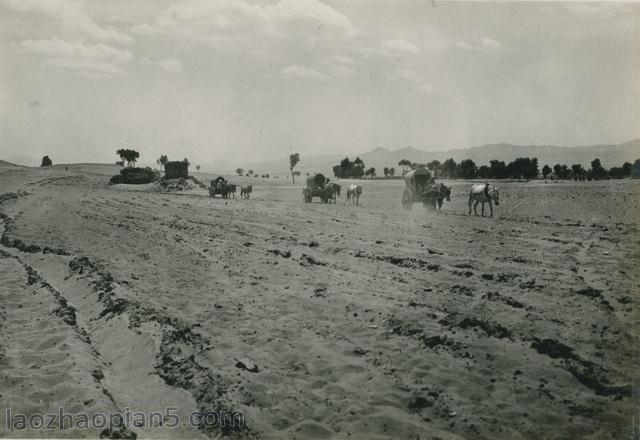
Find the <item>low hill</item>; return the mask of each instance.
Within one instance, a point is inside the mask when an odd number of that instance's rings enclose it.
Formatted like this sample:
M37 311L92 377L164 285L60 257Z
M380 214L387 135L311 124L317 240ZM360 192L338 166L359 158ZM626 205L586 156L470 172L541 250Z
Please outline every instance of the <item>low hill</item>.
M41 163L41 159L37 159L37 158L25 155L14 155L10 157L6 157L7 161L18 165L32 167L38 167Z
M0 168L25 168L21 165L18 165L7 161L1 160L0 161Z

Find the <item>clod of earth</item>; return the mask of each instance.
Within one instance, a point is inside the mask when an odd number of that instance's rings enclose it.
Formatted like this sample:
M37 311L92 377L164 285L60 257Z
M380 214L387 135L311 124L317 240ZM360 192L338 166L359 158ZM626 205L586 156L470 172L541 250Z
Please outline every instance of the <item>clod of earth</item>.
M409 401L407 406L410 410L417 411L421 409L433 406L433 402L425 398L421 397L415 397Z
M244 358L239 360L238 360L235 365L237 368L246 370L247 371L255 373L259 372L259 370L258 366L248 359Z

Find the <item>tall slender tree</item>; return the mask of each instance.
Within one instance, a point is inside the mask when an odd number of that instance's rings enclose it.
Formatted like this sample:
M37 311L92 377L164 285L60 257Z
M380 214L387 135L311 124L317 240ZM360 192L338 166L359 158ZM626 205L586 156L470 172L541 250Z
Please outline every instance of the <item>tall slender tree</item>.
M295 185L295 179L294 170L295 166L299 163L300 159L300 157L299 153L294 153L289 156L290 161L290 170L293 184L294 183Z

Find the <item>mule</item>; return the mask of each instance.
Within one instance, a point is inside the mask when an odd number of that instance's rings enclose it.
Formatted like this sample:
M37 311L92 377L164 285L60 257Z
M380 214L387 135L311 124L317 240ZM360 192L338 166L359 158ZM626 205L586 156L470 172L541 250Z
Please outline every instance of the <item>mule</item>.
M252 185L248 185L246 186L242 186L240 190L240 196L248 200L252 191Z
M437 208L439 212L442 208L442 206L445 199L450 202L451 200L450 196L451 194L451 187L447 187L442 183L437 183L435 186L436 196Z
M491 218L493 214L492 201L497 207L499 204L499 192L497 187L488 183L484 184L476 184L472 186L469 197L469 209L468 214L471 215L472 204L473 202L473 209L476 216L478 215L477 208L478 203L482 203L482 209L481 212L483 217L484 215L485 202L489 204Z
M351 201L351 202L356 204L357 206L359 203L359 198L363 191L362 189L362 185L358 184L350 184L347 190L347 201Z
M341 191L341 187L339 184L333 183L329 183L326 188L327 188L329 197L328 198L329 201L333 200L334 203L338 202L337 201L337 197L340 196Z

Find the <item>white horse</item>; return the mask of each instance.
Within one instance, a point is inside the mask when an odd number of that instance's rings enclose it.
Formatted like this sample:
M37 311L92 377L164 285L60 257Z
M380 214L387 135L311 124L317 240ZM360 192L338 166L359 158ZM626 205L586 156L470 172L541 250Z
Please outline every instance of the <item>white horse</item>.
M359 201L359 198L362 193L362 185L358 184L351 184L347 189L347 201L351 200L351 201L357 205L358 205Z
M485 184L476 184L472 186L469 197L469 210L468 214L471 214L472 204L473 202L473 209L476 216L477 216L477 207L478 203L482 203L482 209L481 212L484 217L484 209L485 203L489 203L490 212L490 216L493 216L492 200L497 207L499 204L499 193L498 188L491 184L487 183Z

